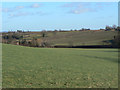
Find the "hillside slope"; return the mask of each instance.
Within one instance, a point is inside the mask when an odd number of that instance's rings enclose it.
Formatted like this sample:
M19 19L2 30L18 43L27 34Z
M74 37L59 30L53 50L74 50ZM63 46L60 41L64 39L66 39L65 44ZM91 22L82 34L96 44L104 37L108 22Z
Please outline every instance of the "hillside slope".
M117 36L118 32L116 31L76 31L74 32L58 32L54 35L50 35L48 34L47 40L50 44L55 45L75 45L73 46L79 45L77 46L82 45L101 45L110 44L108 43L103 42L106 41L114 39L114 36Z
M16 44L18 45L18 41L20 45L33 46L54 46L58 45L71 46L92 45L110 45L112 40L117 36L118 32L116 31L110 31L94 30L91 30L87 31L52 31L36 32L24 32L18 33L20 32L3 33L3 43ZM37 39L37 43L35 45L35 43Z

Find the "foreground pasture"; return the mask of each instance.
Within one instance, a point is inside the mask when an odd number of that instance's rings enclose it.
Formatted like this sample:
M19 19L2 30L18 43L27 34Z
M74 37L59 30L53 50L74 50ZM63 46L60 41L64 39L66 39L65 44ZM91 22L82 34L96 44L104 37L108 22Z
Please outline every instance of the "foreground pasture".
M6 88L57 88L105 88L117 88L118 86L118 53L117 49L90 49L70 48L35 48L19 46L3 44L2 56L3 74L2 72L3 78L3 87Z

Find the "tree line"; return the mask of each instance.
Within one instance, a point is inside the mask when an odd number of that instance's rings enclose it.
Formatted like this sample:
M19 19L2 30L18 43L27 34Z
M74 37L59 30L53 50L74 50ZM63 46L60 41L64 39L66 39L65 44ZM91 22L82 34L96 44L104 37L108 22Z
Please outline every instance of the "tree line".
M41 31L41 38L38 38L32 37L30 40L23 37L28 33L21 30L17 30L17 32L10 32L10 31L7 33L3 33L2 36L2 43L11 44L20 45L34 47L51 47L50 43L48 43L46 39L47 35L48 34L46 33L50 31L45 31L46 30ZM104 28L106 29L99 29L101 30L108 31L112 30L116 31L120 31L120 27L115 25L111 26L108 26L108 25ZM114 38L111 42L111 45L115 47L120 45L120 41L119 43L120 38L119 35L118 36L114 36ZM55 31L52 31L55 36L56 34L56 32L62 32L62 30L56 31L58 30L53 30ZM89 29L82 28L81 30L83 31L87 30L91 30ZM77 31L76 29L75 31ZM68 30L67 32L69 32Z

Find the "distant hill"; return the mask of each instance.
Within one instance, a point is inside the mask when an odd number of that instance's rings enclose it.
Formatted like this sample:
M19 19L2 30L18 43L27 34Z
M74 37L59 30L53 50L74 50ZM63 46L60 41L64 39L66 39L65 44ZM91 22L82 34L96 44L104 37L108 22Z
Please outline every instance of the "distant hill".
M16 41L23 42L22 40L25 40L23 41L28 43L27 44L32 42L32 44L36 42L37 42L37 46L41 46L43 44L47 46L54 46L59 45L70 46L91 45L110 45L113 39L117 36L118 32L119 31L113 31L97 30L90 30L86 31L52 31L36 32L22 32L18 33L20 32L13 33L9 34L11 33L3 33L3 36L8 35L14 35L15 38L10 42L13 42L13 44L16 44ZM6 40L10 40L8 39L4 39L3 37L3 41Z
M113 37L116 36L117 36L118 32L116 31L77 31L75 32L57 32L57 33L53 35L50 33L48 33L48 37L46 37L46 38L49 44L50 43L52 45L74 45L72 46L81 45L104 45L111 44L106 42L115 38Z

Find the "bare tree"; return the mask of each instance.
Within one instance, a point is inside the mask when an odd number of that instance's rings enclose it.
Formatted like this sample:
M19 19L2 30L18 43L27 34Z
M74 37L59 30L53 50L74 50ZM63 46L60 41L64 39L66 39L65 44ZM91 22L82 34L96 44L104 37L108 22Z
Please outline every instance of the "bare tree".
M117 29L117 26L115 25L112 26L113 29Z
M105 26L106 31L109 31L113 28L107 25L106 28Z

